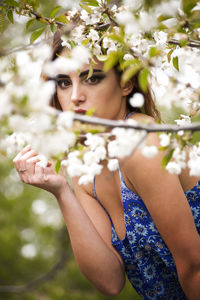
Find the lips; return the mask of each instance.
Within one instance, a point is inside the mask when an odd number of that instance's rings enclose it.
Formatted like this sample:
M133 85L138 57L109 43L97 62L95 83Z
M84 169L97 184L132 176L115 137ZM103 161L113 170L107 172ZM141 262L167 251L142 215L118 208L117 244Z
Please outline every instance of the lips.
M85 114L87 112L85 111L87 110L83 109L78 108L80 109L75 109L75 113L81 114Z

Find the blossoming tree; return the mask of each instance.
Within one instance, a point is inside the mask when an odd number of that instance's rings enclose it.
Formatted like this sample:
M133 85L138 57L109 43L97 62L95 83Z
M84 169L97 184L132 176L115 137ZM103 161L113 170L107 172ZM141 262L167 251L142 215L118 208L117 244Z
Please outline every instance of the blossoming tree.
M156 155L158 151L167 151L161 166L167 168L169 172L179 174L186 165L190 168L190 175L200 176L200 144L199 140L200 122L199 110L200 104L200 28L200 4L197 0L141 1L129 1L83 0L75 7L69 9L57 5L50 13L49 18L41 13L38 0L3 0L0 5L0 13L2 37L8 40L7 31L20 22L30 30L30 40L24 45L8 49L3 43L0 49L0 148L1 154L12 157L28 143L40 154L41 165L45 165L48 159L56 160L56 170L67 169L69 176L80 176L79 183L86 184L91 181L95 175L101 172L101 160L108 159L108 169L115 170L118 166L118 158L130 155L135 148L140 147L143 154L150 157ZM78 70L86 62L90 63L89 77L93 73L94 57L103 62L105 72L118 64L122 73L122 83L126 82L137 73L141 91L145 93L150 83L158 106L165 106L169 108L175 104L182 108L183 113L175 120L174 124L148 124L138 123L132 120L122 121L114 121L96 118L92 116L92 111L88 111L86 115L78 115L71 111L67 112L59 112L49 106L50 100L55 91L55 81L51 80L47 81L41 76L41 72L47 77L52 78L57 70L72 71ZM60 57L54 61L50 62L53 35L57 29L61 30L63 43L70 51L70 55L66 57ZM158 132L160 139L160 148L145 144L145 138L148 132ZM136 93L130 100L131 105L143 109L144 99L142 93ZM186 164L186 148L189 148L189 159ZM84 146L78 142L84 134ZM108 134L105 129L108 126L113 128Z

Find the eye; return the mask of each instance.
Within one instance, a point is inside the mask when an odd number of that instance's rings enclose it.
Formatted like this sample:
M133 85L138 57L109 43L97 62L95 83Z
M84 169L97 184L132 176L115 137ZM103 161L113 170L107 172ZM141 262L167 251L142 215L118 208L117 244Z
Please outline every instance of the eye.
M70 86L71 85L71 81L68 79L59 79L58 77L57 81L57 85L62 89L64 89Z
M100 83L105 77L103 74L101 75L93 75L89 78L87 80L87 78L83 80L83 82L88 84L93 85Z

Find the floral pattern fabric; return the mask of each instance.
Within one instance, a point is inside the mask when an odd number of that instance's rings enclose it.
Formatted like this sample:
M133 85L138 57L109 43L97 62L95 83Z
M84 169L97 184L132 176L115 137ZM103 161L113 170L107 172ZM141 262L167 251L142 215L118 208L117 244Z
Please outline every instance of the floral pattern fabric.
M121 194L124 210L124 215L126 230L126 237L122 240L118 239L112 220L108 214L112 227L112 244L119 253L124 261L126 273L129 280L137 292L146 300L183 300L187 299L179 283L175 264L171 253L159 233L145 205L140 196L131 191L126 185L119 170L121 182ZM195 187L185 193L192 212L197 229L200 235L200 180ZM93 184L94 195L98 201L95 190L95 180Z

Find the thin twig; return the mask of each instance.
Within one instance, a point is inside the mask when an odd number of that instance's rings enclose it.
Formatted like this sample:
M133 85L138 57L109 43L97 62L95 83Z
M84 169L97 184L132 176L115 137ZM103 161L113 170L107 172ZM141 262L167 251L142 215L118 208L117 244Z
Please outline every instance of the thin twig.
M0 293L6 292L15 293L24 293L29 291L33 289L37 286L43 283L53 279L56 275L57 272L64 267L65 264L68 257L67 251L61 255L61 256L58 262L46 273L42 275L28 283L24 285L18 286L9 285L7 286L0 286Z
M195 41L191 42L193 41L189 41L186 43L186 47L187 46L195 48L200 48L200 46L199 41ZM181 46L181 44L178 40L172 39L168 41L169 44L173 44L176 45Z
M53 21L53 23L51 18L48 18L40 15L34 11L32 10L30 10L30 13L36 17L36 19L40 19L38 20L43 19L46 21L50 24L56 24L61 26L65 26L68 25L64 23L59 21Z
M138 130L143 130L147 132L178 132L181 130L194 132L195 131L200 131L200 122L196 122L191 124L180 126L168 124L135 124L133 125L121 120L117 121L94 117L89 117L84 115L78 114L74 114L74 120L86 123L97 125L102 125L108 127L115 128L113 127L124 128L130 128Z

